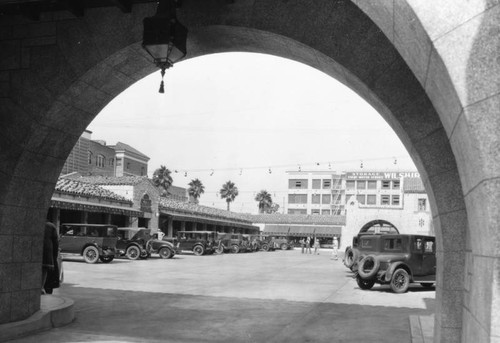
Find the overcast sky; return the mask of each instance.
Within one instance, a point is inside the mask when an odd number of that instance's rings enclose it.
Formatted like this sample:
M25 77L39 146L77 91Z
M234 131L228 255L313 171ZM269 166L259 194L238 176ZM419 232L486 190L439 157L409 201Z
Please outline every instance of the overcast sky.
M374 170L416 170L405 149L393 131L376 111L355 93L334 79L308 66L289 60L267 55L244 53L224 53L204 56L181 62L165 72L165 94L157 93L161 78L159 72L142 79L114 99L94 120L88 128L92 132L92 139L104 139L109 145L120 141L132 146L149 157L149 177L161 164L170 169L176 186L185 187L193 178L199 178L205 186L205 192L200 199L200 204L225 209L227 204L217 195L223 183L231 179L239 189L240 194L231 205L232 211L257 213L257 204L254 199L256 193L264 189L271 193L273 200L283 207L287 189L286 171L305 170L365 171Z

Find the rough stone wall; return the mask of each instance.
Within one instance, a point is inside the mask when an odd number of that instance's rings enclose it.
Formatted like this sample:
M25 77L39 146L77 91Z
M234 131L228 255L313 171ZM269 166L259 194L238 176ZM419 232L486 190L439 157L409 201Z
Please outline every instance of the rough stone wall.
M499 278L500 168L500 94L498 50L498 28L500 7L497 0L451 0L421 1L417 0L347 1L313 0L300 2L261 0L237 1L185 0L178 18L190 28L189 58L211 53L239 50L274 54L308 64L345 83L376 108L396 132L413 157L428 191L438 240L438 278L435 340L441 342L487 342L500 339L498 322L500 310ZM20 320L35 312L39 305L39 274L42 226L56 180L67 157L80 135L94 117L111 99L133 83L156 69L140 46L142 18L154 14L154 4L134 5L130 15L113 8L87 10L83 18L76 19L65 12L44 14L38 23L20 17L0 16L0 187L0 239L1 249L0 272L3 277L0 286L0 322ZM16 249L20 245L32 247L30 253Z

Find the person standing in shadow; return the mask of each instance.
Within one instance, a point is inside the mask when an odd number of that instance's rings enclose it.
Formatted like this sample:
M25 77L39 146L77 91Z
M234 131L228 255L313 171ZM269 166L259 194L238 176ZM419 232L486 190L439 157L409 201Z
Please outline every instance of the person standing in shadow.
M43 254L42 265L42 294L52 294L52 290L59 287L59 268L57 259L58 255L59 247L58 243L59 239L56 227L53 223L46 222L44 232Z

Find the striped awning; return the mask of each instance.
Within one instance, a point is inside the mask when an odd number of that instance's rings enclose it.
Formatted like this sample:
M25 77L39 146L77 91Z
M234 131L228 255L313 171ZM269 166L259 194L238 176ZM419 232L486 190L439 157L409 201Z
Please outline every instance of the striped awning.
M322 237L326 237L341 236L341 226L328 226L306 225L288 225L284 226L276 225L266 225L263 232L264 234L273 235L285 235L297 237L313 236Z
M275 235L287 235L290 230L290 226L286 225L287 226L279 225L266 225L263 231L264 234Z

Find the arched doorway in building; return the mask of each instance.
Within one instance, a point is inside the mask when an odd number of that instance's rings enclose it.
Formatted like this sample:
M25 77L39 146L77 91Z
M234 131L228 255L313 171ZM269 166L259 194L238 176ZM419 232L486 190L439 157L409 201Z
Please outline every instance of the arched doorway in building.
M337 79L353 89L379 111L399 136L415 161L428 192L436 226L438 249L438 270L436 328L436 341L458 341L473 337L493 337L499 334L494 325L494 313L498 312L499 295L494 291L498 285L491 272L498 263L498 247L495 238L500 206L497 195L500 188L497 147L499 141L497 67L491 47L496 36L491 33L497 22L498 4L491 1L478 1L478 7L408 1L386 2L340 1L289 2L257 1L252 2L198 1L184 1L178 17L190 30L188 46L189 58L224 51L249 51L276 55L305 63ZM156 69L140 46L142 18L155 12L155 3L134 4L130 13L124 14L115 8L88 9L82 18L49 16L41 28L20 17L5 15L1 18L5 32L20 32L20 38L13 35L2 46L0 115L0 157L2 161L0 184L0 222L2 244L14 247L19 238L41 248L41 234L33 229L41 226L46 216L54 186L65 160L81 133L105 105L127 87ZM34 277L2 292L6 301L0 309L0 322L16 321L30 316L39 309L38 279ZM40 261L18 260L9 255L0 265L3 270L16 270L15 275L37 275ZM428 6L442 9L437 12Z
M360 233L383 234L399 234L399 230L391 223L387 221L383 220L373 220L363 225L359 232Z

